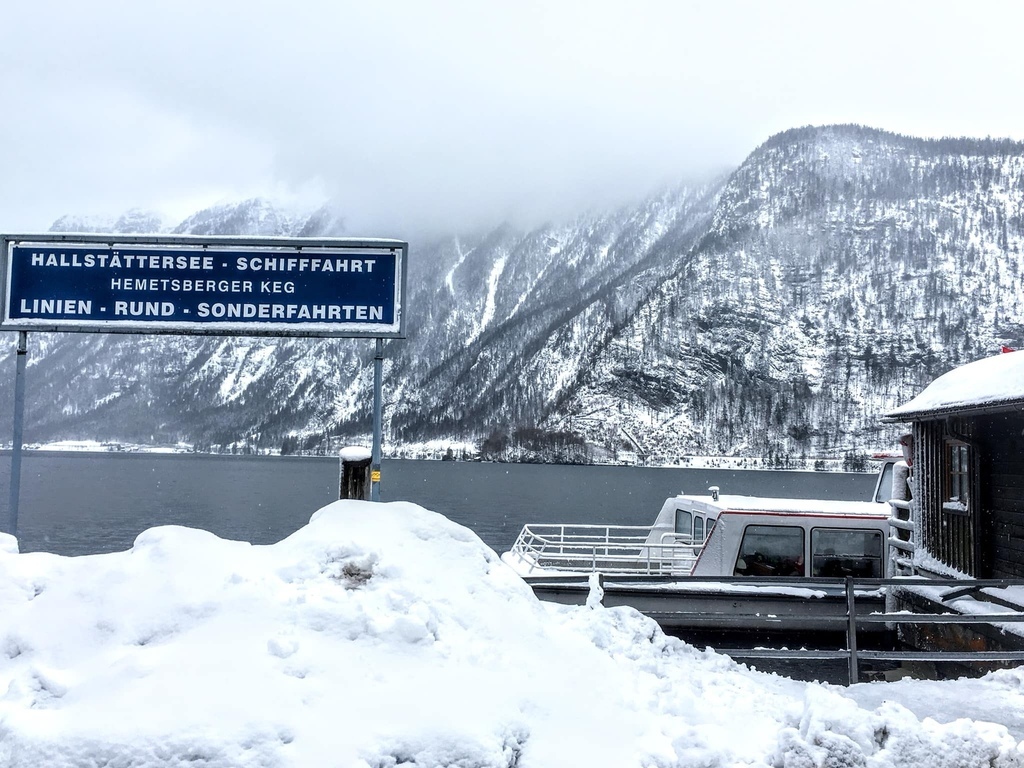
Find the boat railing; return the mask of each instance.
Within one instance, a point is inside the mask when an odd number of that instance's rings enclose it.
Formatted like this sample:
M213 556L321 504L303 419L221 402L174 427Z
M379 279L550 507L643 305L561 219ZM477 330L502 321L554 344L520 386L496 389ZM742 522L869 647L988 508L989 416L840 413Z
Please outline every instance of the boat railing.
M912 494L909 481L909 469L906 464L898 463L893 468L889 505L890 505L889 534L890 576L915 576L914 562L916 527L912 512Z
M667 534L657 543L648 543L652 527L646 526L563 524L527 524L521 531L510 552L530 564L530 570L583 572L598 571L608 575L616 574L685 575L691 572L702 547L699 543L695 545L690 537L676 534Z
M890 500L891 514L889 521L890 530L888 539L893 570L893 575L902 576L914 575L913 557L916 548L913 538L915 530L915 525L911 513L912 509L910 500L894 499Z

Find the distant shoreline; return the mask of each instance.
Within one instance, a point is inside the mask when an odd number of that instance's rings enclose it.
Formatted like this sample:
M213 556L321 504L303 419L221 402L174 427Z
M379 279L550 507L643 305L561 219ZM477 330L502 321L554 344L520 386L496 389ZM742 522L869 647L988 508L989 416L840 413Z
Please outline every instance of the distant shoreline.
M96 458L100 457L149 458L158 456L197 457L217 459L281 459L290 460L311 459L340 461L337 455L261 453L239 453L203 452L185 448L120 444L120 448L105 444L76 443L73 447L65 444L46 444L25 446L22 453L27 457L69 457ZM774 467L763 458L708 456L688 456L675 463L631 463L597 462L590 464L558 464L554 462L491 462L487 463L530 464L561 466L620 466L626 468L665 469L699 469L741 471L816 472L835 473L872 474L877 470L875 464L880 458L866 457L867 467L861 471L844 468L842 459L807 459L798 461L804 466ZM383 461L443 461L429 456L405 455L392 456L384 455ZM11 456L12 448L0 448L0 456ZM467 463L480 463L476 461L455 459ZM820 467L813 466L820 461Z

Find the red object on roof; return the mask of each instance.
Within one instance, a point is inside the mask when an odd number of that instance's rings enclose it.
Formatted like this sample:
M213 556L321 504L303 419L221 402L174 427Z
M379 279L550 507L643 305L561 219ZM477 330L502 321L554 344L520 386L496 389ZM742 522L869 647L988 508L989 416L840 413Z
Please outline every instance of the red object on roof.
M1002 353L1007 353L1014 352L1015 350L1011 348L1004 345L1000 347Z

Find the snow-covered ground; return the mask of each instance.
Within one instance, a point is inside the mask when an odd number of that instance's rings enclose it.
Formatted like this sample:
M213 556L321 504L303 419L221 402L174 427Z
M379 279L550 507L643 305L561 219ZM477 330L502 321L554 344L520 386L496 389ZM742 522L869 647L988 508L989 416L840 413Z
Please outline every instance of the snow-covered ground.
M600 455L594 456L594 464L607 464L670 468L735 470L740 469L787 471L818 471L841 472L848 471L842 459L820 459L816 458L794 459L786 470L780 469L763 457L719 456L680 456L670 461L643 461L634 453L621 452L615 461ZM476 443L440 439L426 442L404 443L398 446L384 446L383 459L443 460L449 453L456 460L477 456L480 451ZM65 440L45 443L34 443L23 446L27 450L79 452L191 453L196 453L193 446L185 443L169 446L128 443L105 443L89 440ZM876 467L873 459L867 458L867 471L874 472ZM259 455L280 455L276 452L266 451ZM876 451L877 456L888 455ZM371 445L368 439L364 446ZM325 458L320 454L315 458Z
M223 540L203 531L174 527L149 529L125 553L69 558L43 553L18 554L15 540L0 534L0 765L14 768L80 766L284 766L517 768L719 766L837 767L844 766L1024 766L1024 670L1005 671L980 680L880 683L842 688L763 674L663 635L654 623L630 609L544 605L471 531L409 503L337 502L314 514L310 524L270 547Z
M158 453L188 453L193 451L192 446L182 443L172 446L149 445L141 444L100 442L93 440L64 440L52 442L28 444L22 447L26 450L50 451L79 453L84 452L135 452Z

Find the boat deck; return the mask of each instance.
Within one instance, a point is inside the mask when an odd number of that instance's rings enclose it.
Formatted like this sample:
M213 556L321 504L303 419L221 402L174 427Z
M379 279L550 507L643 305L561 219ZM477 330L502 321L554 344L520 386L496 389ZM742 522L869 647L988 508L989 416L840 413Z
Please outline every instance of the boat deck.
M792 577L768 579L687 576L683 578L639 576L610 576L602 580L602 604L606 607L629 606L654 619L664 630L674 632L697 629L743 631L750 630L788 632L844 632L847 624L848 610L845 581L838 579ZM525 578L539 599L570 605L585 605L592 589L588 577L545 575ZM868 614L884 610L885 598L883 589L867 588L855 591L857 614ZM884 631L884 625L875 625L869 631Z
M659 543L651 546L647 542L652 526L633 526L566 524L526 524L503 559L524 576L599 572L606 575L684 576L691 573L703 546L689 538L673 533Z

